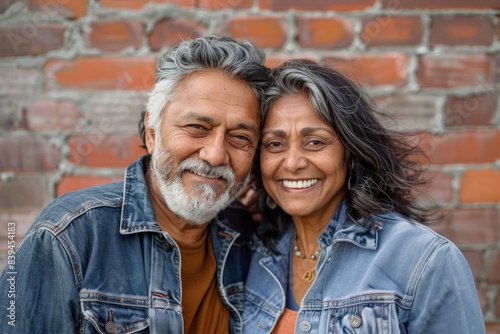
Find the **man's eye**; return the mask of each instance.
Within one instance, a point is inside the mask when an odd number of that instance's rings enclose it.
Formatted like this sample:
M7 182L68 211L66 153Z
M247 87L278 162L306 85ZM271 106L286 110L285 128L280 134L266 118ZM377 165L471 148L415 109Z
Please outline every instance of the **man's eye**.
M197 124L191 124L187 125L188 128L197 129L203 130L206 129L202 126Z
M200 125L196 124L188 124L190 125L186 125L185 127L187 131L188 132L193 135L203 135L207 133L208 129Z
M229 140L232 145L237 148L244 148L250 146L253 142L253 140L247 136L241 135L233 135L229 137Z

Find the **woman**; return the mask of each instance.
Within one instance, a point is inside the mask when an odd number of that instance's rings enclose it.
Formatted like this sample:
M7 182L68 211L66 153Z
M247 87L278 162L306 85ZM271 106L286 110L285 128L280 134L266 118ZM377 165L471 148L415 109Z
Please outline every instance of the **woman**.
M381 125L370 102L357 87L333 70L308 61L297 60L286 63L273 71L274 80L263 106L264 113L260 158L261 176L266 195L267 207L262 211L263 219L258 229L254 252L245 290L244 333L484 333L484 323L470 269L460 251L450 242L417 222L425 221L426 216L415 204L415 187L422 183L419 165L415 163L415 149Z

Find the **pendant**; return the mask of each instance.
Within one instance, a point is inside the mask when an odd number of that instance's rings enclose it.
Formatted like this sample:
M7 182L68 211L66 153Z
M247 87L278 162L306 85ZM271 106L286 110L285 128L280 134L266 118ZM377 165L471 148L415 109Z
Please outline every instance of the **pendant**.
M303 278L307 283L311 283L314 279L316 274L314 268L313 270L307 271L304 273Z

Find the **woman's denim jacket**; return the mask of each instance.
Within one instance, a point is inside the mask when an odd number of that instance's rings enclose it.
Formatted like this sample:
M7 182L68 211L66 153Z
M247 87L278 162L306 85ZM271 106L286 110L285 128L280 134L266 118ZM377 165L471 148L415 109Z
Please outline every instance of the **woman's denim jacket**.
M182 306L182 294L179 250L173 239L159 228L152 209L144 176L143 157L126 170L125 181L77 192L58 198L45 209L26 235L16 254L14 267L5 269L0 282L0 333L6 333L146 333L183 333ZM247 245L242 245L240 233L226 226L230 223L243 228L253 223L244 220L243 210L225 210L232 218L222 217L212 222L210 228L217 265L217 286L223 302L230 310L230 332L241 333L241 313L243 305L243 283L247 272L250 255ZM9 297L9 290L14 290L15 296ZM12 312L8 310L13 301L14 307Z
M353 223L346 216L347 205L343 204L318 240L322 250L316 269L317 276L301 302L294 333L371 333L375 334L390 333L424 333L428 334L457 333L485 333L484 322L473 278L468 265L460 251L448 240L419 224L413 223L396 214L377 217L377 229L369 230ZM293 237L293 225L275 244L282 255L275 255L257 241L245 287L244 333L270 333L284 309ZM297 273L297 279L301 279L301 273Z

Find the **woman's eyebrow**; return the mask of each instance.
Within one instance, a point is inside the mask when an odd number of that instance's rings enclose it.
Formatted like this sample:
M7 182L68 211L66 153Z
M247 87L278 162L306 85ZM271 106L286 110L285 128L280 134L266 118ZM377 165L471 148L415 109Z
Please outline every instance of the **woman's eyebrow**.
M262 132L262 136L268 135L272 135L278 137L286 137L286 132L283 130L276 129L272 129L270 130L266 130Z

